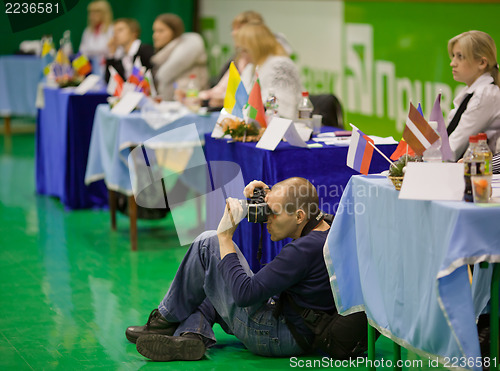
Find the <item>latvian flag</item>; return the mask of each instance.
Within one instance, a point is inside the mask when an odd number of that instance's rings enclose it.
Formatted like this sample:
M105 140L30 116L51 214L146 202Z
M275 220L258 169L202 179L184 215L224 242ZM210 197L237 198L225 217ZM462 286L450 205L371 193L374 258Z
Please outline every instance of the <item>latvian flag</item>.
M107 88L107 93L110 95L120 97L122 93L124 84L124 82L122 78L118 73L114 67L110 66L109 67L110 77Z
M347 157L347 165L353 169L367 176L369 169L373 153L374 147L367 142L375 143L371 139L357 128L352 125L353 129Z
M414 106L410 102L410 110L403 133L403 138L414 151L419 156L423 155L424 151L430 147L433 143L439 139L439 137L432 128Z

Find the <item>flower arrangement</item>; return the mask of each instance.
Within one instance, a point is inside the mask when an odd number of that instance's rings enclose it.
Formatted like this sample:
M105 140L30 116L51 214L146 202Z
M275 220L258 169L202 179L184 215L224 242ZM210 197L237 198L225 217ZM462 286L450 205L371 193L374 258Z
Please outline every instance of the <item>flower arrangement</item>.
M238 118L225 117L219 124L222 128L224 135L230 135L233 140L238 141L242 141L246 142L253 141L258 141L262 135L264 130L258 128L252 124L248 124Z
M408 162L416 162L418 158L408 155L404 155L397 160L394 164L390 166L388 178L390 179L398 192L400 190L404 179L405 168Z

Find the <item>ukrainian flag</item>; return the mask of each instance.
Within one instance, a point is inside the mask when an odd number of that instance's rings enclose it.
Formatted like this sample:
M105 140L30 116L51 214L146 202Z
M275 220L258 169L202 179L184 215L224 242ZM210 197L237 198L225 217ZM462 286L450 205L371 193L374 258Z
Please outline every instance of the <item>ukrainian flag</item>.
M243 118L243 109L246 104L248 100L248 94L242 82L238 71L233 62L231 62L229 69L229 76L228 83L224 100L224 108L228 113L238 117Z

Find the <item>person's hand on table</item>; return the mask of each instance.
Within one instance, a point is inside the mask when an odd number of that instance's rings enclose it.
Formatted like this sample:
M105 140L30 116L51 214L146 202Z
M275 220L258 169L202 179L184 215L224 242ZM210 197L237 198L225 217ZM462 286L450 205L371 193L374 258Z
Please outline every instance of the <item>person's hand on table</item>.
M255 188L261 188L265 190L266 192L270 190L270 189L264 182L256 180L250 182L244 189L243 193L246 198L249 198L253 196L253 192Z

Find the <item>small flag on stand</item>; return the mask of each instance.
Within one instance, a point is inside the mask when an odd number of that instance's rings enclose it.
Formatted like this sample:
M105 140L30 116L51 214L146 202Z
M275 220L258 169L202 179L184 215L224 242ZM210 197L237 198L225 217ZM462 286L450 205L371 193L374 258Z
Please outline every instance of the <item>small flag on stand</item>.
M68 57L60 47L57 53L54 61L52 65L52 68L56 81L63 80L69 80L73 75L73 70L70 61Z
M439 138L432 128L414 106L410 102L410 110L403 133L403 137L408 144L415 152L419 156L423 155L424 151L430 147L433 143L439 139Z
M134 63L131 74L127 80L127 82L137 86L140 86L141 83L144 79L144 73L142 65L139 59L140 58L136 58L134 62Z
M441 148L440 148L442 156L442 161L454 161L455 156L451 149L447 132L447 129L444 120L440 104L441 94L439 94L435 101L429 120L432 121L436 121L438 124L438 129L439 135L441 139Z
M390 157L390 159L395 161L399 159L403 155L407 154L410 156L415 156L415 153L412 148L408 145L404 139L401 139L396 149Z
M92 66L90 62L87 57L79 52L75 57L72 62L72 65L74 69L79 75L84 76L85 76L92 72Z
M51 66L54 60L55 50L54 46L51 39L47 38L43 39L41 58L42 65L41 66L42 72L42 76L45 76L49 74Z
M371 139L352 124L351 125L353 128L352 133L351 140L348 151L347 160L347 165L353 169L367 176L371 162L373 154L374 148L369 142L374 143L372 139Z
M268 127L267 126L264 106L262 100L260 83L258 77L253 86L249 96L247 105L248 109L248 117L258 122L262 128Z
M151 71L152 70L147 70L144 75L144 94L149 95L153 98L157 96L157 92L155 88L153 77Z
M114 67L110 66L109 67L110 77L107 88L107 93L110 95L120 97L122 93L124 84L123 78L121 77Z
M238 117L243 118L243 109L248 101L248 94L244 86L238 71L236 67L232 61L229 68L229 74L228 83L224 100L224 108L228 113Z

